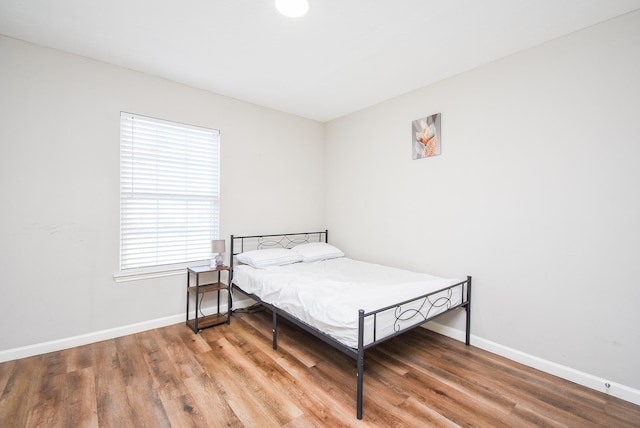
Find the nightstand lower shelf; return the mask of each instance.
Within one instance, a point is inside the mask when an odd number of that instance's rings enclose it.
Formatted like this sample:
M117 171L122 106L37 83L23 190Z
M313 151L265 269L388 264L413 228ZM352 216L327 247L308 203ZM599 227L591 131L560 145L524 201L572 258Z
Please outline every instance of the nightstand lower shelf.
M188 320L187 324L194 332L198 332L200 330L220 324L227 323L228 321L228 314L214 314L201 317L197 318L198 328L196 331L195 319Z

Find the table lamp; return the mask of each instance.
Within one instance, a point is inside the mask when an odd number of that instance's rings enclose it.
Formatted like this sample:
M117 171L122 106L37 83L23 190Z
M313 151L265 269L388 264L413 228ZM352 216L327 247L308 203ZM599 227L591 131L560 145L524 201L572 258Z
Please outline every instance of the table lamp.
M224 262L224 258L223 254L225 253L225 240L212 240L212 249L211 268L216 268L222 266Z

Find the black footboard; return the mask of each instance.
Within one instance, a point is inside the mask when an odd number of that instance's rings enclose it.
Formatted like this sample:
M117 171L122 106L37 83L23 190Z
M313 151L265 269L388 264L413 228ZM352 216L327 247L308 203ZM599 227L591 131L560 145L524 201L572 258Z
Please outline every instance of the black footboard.
M364 309L359 311L358 334L358 347L356 351L357 371L357 418L362 420L363 391L364 351L369 348L452 311L459 308L464 308L466 312L465 343L470 345L471 276L467 276L467 280L419 297L387 306L387 307L365 313ZM380 315L392 311L395 319L394 326L395 332L378 338L378 326L377 319ZM372 339L365 341L365 334L369 331L373 335ZM456 303L453 295L460 293L460 302Z
M353 315L358 318L357 348L351 347L342 343L313 326L284 311L262 300L259 296L246 292L232 282L231 278L231 293L237 290L272 310L273 314L273 348L277 350L277 321L279 316L284 318L356 360L357 370L357 418L362 420L363 410L363 388L364 356L365 350L454 310L464 308L466 312L465 344L470 345L471 303L471 275L466 280L427 294L368 312L361 310ZM248 250L278 247L287 248L306 242L328 242L328 231L318 232L273 235L231 236L231 266L233 266L235 255ZM379 320L384 317L386 326L389 319L393 320L393 331L379 329ZM248 247L247 242L253 242Z

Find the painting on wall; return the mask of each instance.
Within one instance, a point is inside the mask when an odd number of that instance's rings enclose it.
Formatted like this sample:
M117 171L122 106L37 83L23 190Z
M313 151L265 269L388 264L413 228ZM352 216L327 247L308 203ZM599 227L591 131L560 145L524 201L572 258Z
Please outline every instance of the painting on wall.
M420 159L435 156L441 154L441 112L427 117L412 121L412 131L413 141L412 145L413 159Z

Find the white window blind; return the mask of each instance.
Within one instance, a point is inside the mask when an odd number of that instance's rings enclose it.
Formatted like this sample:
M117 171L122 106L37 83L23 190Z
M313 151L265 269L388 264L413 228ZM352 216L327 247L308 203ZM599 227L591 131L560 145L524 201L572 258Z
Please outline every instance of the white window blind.
M218 239L219 199L219 131L187 125L121 112L120 131L121 149L120 158L120 271L210 259L211 239Z

